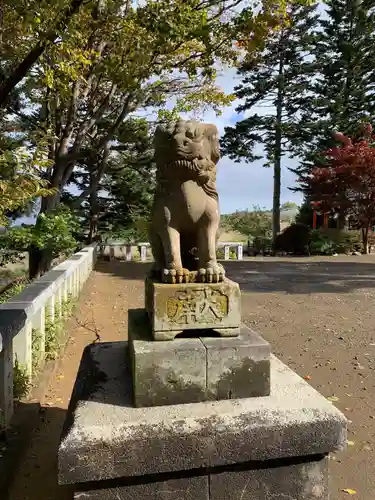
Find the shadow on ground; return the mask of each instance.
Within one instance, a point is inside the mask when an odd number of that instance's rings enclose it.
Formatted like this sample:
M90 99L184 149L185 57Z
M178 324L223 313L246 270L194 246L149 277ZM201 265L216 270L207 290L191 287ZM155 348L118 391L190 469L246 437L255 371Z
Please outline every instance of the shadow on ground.
M32 436L24 437L24 446L19 446L17 432L18 427L13 429L4 452L4 458L7 463L5 471L7 475L2 491L5 495L0 497L9 500L72 500L72 490L58 486L57 479L57 453L60 437L67 410L56 407L42 407L38 409L37 416L38 422L33 431ZM17 410L17 419L29 418L31 404L24 404ZM27 461L23 460L26 453L28 457Z
M267 258L260 260L229 261L224 263L228 277L239 283L243 292L272 293L279 292L303 294L320 293L349 293L357 289L370 288L375 288L375 256L358 257L323 258L323 260L302 258L279 259ZM96 271L132 280L143 280L152 263L115 261L107 262L101 261L97 263Z

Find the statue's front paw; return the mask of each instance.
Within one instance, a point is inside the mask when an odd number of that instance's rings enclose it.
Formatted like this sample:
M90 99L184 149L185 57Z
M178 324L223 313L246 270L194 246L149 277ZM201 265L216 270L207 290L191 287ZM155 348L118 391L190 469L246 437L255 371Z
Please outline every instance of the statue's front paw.
M209 283L213 283L222 282L225 277L225 271L223 267L220 263L215 262L211 262L199 270L199 281Z
M174 269L164 269L163 272L163 282L166 283L172 284L187 283L190 281L190 274L189 270L182 268L176 269L172 268Z

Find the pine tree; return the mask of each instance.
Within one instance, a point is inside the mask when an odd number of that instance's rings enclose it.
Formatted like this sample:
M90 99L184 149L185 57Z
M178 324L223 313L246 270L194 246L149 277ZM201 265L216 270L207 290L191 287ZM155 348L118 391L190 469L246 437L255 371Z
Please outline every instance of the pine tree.
M90 243L100 235L128 233L130 235L137 231L137 221L141 218L147 218L150 210L155 180L155 169L153 164L152 131L145 119L129 119L120 128L114 149L106 159L98 155L95 163L88 165L85 161L81 161L73 173L69 185L69 189L65 191L62 198L63 202L75 209L80 219L84 239ZM76 195L72 194L73 190L81 194Z
M242 99L243 103L235 110L239 113L247 113L248 117L240 121L233 127L227 127L222 142L223 152L237 162L244 161L249 162L264 158L264 167L274 166L273 215L273 241L280 230L280 202L282 157L286 154L292 154L301 139L301 108L304 104L310 76L311 64L308 56L314 28L317 22L316 5L311 6L291 6L289 12L289 23L280 30L271 34L266 43L264 49L257 56L244 61L238 72L243 82L235 89L237 98ZM257 155L255 149L258 144L264 148L264 155ZM259 108L264 108L264 112L259 113Z
M293 171L299 176L308 173L314 165L321 165L319 153L336 144L332 132L337 131L354 136L358 131L358 123L370 121L375 112L375 68L373 50L375 39L375 0L326 0L326 13L319 21L312 50L314 73L314 78L310 86L310 95L305 104L303 114L305 129L308 133L301 142L300 154L303 162ZM309 197L308 187L303 187L302 191Z

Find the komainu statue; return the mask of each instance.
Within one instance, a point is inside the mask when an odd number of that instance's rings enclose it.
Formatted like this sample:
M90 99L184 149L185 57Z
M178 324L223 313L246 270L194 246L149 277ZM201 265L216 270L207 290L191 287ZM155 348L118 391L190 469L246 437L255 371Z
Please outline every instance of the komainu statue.
M150 241L155 262L152 274L163 282L172 283L186 283L190 281L213 282L223 281L225 274L223 266L217 262L216 255L217 236L220 219L218 196L216 188L216 165L220 157L218 131L215 125L183 120L156 128L154 142L157 171L157 182L151 218Z

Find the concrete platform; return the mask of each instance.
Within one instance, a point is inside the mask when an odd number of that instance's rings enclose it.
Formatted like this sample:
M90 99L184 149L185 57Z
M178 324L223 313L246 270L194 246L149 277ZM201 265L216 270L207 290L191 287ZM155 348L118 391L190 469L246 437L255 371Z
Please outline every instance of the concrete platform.
M133 408L130 369L126 354L128 347L126 342L91 345L86 348L81 363L58 453L59 484L76 484L76 492L102 489L103 498L117 498L105 495L104 490L129 487L135 484L158 483L182 477L210 476L211 485L215 474L217 484L229 484L228 478L220 479L219 474L231 474L232 488L226 498L237 498L233 492L238 486L234 474L247 473L242 500L268 499L267 484L277 499L279 466L287 467L284 474L294 474L295 480L284 481L282 493L298 500L328 499L325 491L326 473L323 464L327 453L343 448L346 443L346 419L332 404L275 357L271 356L271 395L265 397L143 408ZM286 493L288 484L293 485L296 480L299 485L298 495L292 496L292 490ZM209 499L218 500L222 498L211 489ZM308 474L311 467L320 474ZM154 498L166 498L155 494Z
M128 332L132 370L134 404L138 407L192 403L210 400L245 398L270 395L270 345L252 330L242 324L240 336L232 338L215 337L179 338L169 341L153 341L150 324L146 313L143 309L129 310Z

